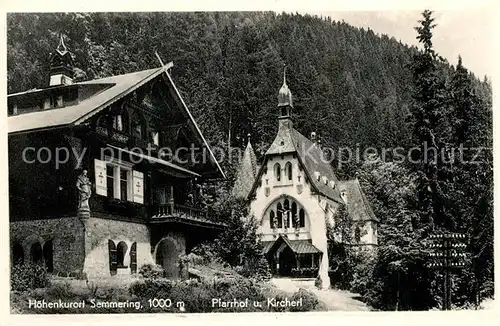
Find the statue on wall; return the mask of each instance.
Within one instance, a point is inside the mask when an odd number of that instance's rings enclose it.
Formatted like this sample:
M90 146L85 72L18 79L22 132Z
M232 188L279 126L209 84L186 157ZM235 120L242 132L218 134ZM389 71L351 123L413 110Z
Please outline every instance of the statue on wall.
M89 199L91 195L91 183L87 175L87 170L83 170L81 174L77 177L76 187L79 191L78 196L78 216L85 217L89 217L90 215Z

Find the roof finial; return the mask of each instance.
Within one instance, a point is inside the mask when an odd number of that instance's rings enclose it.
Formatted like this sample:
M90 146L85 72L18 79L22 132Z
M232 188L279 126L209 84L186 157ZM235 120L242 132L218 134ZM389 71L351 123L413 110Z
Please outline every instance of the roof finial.
M284 71L283 80L283 84L286 85L286 69L287 67L285 62L284 67Z
M247 135L248 143L251 143L251 133L248 133Z
M58 43L57 51L61 54L63 54L67 52L67 49L64 43L63 35L64 34L60 33L60 37L59 44Z

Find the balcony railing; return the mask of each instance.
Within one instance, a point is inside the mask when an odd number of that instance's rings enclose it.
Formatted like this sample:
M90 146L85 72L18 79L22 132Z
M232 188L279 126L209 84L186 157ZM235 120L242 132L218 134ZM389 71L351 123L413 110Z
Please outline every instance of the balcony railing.
M163 204L158 206L153 212L152 218L173 217L185 217L194 219L205 220L207 217L207 210L178 204Z

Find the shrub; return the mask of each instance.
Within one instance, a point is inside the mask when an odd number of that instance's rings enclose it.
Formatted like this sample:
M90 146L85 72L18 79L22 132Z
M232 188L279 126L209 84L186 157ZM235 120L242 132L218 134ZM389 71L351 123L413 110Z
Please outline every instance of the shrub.
M11 267L11 291L24 291L37 288L42 288L48 286L50 282L48 273L45 267L41 265L27 262L23 264L16 264Z
M184 310L191 313L208 312L232 312L253 311L266 309L266 303L267 297L259 283L248 279L240 278L217 278L200 281L196 280L178 281L172 281L165 279L147 279L135 282L129 288L129 293L142 301L152 298L168 298L174 303L183 301L184 305ZM250 303L256 301L263 302L263 308L256 308L251 304L246 308L239 307L229 308L225 308L216 306L212 307L212 299L219 298L223 301L232 301L235 299L241 301L248 299ZM180 310L175 304L168 308L161 308L153 309L153 311L170 312L177 312Z
M297 301L301 299L302 299L302 304L295 307L290 307L290 311L311 311L316 309L319 303L317 296L313 293L302 288L301 288L292 296L292 300Z
M57 282L59 283L54 283L47 287L45 292L48 297L65 299L66 298L73 298L74 294L72 292L71 285L67 282Z
M139 274L141 275L145 278L156 279L161 278L164 276L164 272L163 268L159 265L155 264L146 264L140 267Z
M236 266L235 269L239 274L245 277L250 278L261 281L266 281L270 279L272 275L269 266L267 259L262 256L260 257L256 257L252 259L247 260L245 264L240 266Z
M319 275L318 275L315 280L315 287L319 288L317 289L322 289L323 282L322 281L322 280Z
M153 297L162 298L169 298L173 287L175 282L167 279L146 279L132 283L129 288L129 293L137 296L143 298L155 298Z

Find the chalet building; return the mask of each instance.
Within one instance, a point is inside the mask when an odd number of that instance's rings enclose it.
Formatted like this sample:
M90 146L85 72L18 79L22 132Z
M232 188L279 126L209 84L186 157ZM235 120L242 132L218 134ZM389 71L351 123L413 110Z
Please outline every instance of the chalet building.
M262 164L259 168L251 144L247 145L233 189L233 195L248 198L251 212L260 223L258 232L273 273L279 276L320 277L325 288L331 284L329 277L331 257L332 237L339 242L338 234L329 235L329 230L334 229L334 221L341 205L346 205L348 215L354 223L353 237L355 242L348 244L365 248L377 247L377 220L357 180L340 181L336 176L331 165L324 158L321 147L314 132L309 139L293 128L292 113L292 94L285 80L278 94L278 132L273 142L264 155Z
M174 278L179 276L178 259L199 242L215 236L224 226L209 220L196 182L208 178L223 178L224 174L173 81L169 71L171 63L158 68L82 82L73 82L73 58L61 38L58 48L51 56L49 86L8 95L8 129L11 262L29 261L45 264L50 272L59 275L77 275L85 272L88 277L103 277L136 273L144 264L157 263L163 266L168 276ZM187 150L193 148L194 154Z

